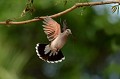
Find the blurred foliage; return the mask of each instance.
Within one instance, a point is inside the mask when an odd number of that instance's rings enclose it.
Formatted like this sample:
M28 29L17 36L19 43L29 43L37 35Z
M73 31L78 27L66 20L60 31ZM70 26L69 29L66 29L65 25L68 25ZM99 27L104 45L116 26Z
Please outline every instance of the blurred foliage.
M27 13L31 13L32 14L35 10L33 4L33 0L28 0L28 1L25 8L21 14L21 18L22 17Z
M106 6L104 5L105 6L87 7L82 7L75 10L71 12L57 18L55 20L59 23L65 19L67 20L68 27L71 29L73 34L70 36L66 44L62 50L65 56L66 56L66 60L60 63L56 64L49 64L39 59L37 55L36 54L35 49L36 43L49 43L42 29L42 21L27 24L21 25L0 25L0 79L119 79L120 77L120 30L119 13L117 16L114 7L114 14L112 13L111 6L107 5ZM22 12L25 8L26 6L27 0L12 0L8 1L4 0L1 0L0 3L1 10L0 11L0 21L4 21L8 19L12 19L17 18L13 21L20 21L34 18L35 17L54 14L64 10L72 6L77 2L86 2L86 0L37 0L33 3L35 10L32 14L26 13L26 15L20 18L19 18ZM111 17L114 16L115 18ZM107 10L110 9L110 11Z

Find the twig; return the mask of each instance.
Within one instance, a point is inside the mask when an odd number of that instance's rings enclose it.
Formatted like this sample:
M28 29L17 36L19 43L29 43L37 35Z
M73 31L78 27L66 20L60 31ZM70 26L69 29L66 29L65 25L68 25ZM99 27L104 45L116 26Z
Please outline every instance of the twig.
M77 8L85 6L93 6L100 5L109 4L113 4L117 3L120 4L120 1L103 1L105 2L101 1L103 2L91 2L87 3L89 2L81 3L77 3L71 7L63 11L49 16L49 17L53 18L58 17L62 15L66 14L72 11ZM39 21L44 19L45 17L46 16L43 16L29 20L17 22L10 21L8 22L9 21L1 22L0 23L1 24L14 25L26 24L29 23Z

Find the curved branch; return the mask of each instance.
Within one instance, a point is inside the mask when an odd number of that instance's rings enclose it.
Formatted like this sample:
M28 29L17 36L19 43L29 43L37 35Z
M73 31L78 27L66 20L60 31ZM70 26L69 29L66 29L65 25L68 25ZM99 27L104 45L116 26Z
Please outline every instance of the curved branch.
M120 4L120 1L103 1L105 2L101 1L103 2L91 2L81 3L77 3L71 7L63 11L49 16L49 17L53 18L58 17L62 15L66 14L72 11L77 8L85 6L91 6L100 5L109 4L113 4L117 3ZM24 21L16 22L10 21L0 22L0 24L14 25L26 24L29 23L39 21L44 19L45 17L46 16L42 16L34 19Z

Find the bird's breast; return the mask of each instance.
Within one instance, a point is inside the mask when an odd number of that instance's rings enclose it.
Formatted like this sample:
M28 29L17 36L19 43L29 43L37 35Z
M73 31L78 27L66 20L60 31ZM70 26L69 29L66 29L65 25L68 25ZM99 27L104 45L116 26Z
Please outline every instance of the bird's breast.
M64 36L59 35L56 39L52 41L51 46L51 48L55 49L53 48L60 49L64 46L64 45L66 42L67 38Z

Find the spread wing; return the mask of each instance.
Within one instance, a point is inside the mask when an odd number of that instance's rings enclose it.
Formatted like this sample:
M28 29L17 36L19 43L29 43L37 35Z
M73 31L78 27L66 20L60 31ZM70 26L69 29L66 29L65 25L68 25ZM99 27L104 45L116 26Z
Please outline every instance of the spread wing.
M63 26L62 30L63 32L68 28L66 20L63 21Z
M60 26L56 21L51 18L47 16L44 20L43 23L44 23L43 27L45 27L43 29L45 33L46 34L49 41L53 41L61 32L61 30Z

